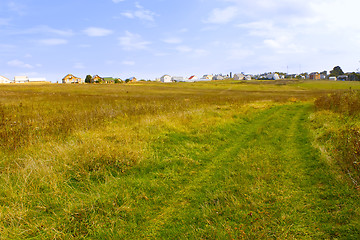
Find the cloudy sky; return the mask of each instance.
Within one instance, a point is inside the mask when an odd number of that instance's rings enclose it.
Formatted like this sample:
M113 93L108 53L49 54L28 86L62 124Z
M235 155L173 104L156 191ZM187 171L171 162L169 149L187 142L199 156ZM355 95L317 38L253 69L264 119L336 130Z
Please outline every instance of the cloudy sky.
M360 66L360 30L359 17L360 1L356 0L136 0L51 0L0 0L0 74L11 79L16 75L27 75L31 77L44 77L54 82L61 80L68 72L83 78L88 74L126 78L133 76L146 79L152 79L167 74L187 77L193 74L200 75L215 73L242 72L255 74L263 72L278 71L293 73L330 70L338 64L345 71L356 71Z

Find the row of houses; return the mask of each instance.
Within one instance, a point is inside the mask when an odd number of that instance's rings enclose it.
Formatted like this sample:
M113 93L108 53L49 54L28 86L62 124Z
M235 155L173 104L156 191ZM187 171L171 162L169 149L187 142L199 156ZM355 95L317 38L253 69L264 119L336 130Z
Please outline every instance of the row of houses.
M123 80L119 78L107 77L101 77L98 75L90 76L90 79L85 79L77 77L72 74L68 74L62 79L62 83L65 84L81 84L86 82L86 80L87 80L87 83L105 83L103 84L118 83L123 82ZM125 80L125 82L135 82L138 80L134 77L132 77L130 78Z
M246 75L242 73L234 74L233 78L231 72L230 75L226 75L218 74L215 75L211 74L204 75L200 78L195 75L190 76L189 78L185 78L180 76L171 76L167 74L164 75L160 78L156 79L156 81L167 83L174 82L194 82L205 81L218 80L222 80L232 78L235 80L251 80L253 76L249 75Z
M0 84L15 83L42 83L47 82L46 79L47 78L30 78L26 76L15 76L13 80L11 80L3 76L0 76Z

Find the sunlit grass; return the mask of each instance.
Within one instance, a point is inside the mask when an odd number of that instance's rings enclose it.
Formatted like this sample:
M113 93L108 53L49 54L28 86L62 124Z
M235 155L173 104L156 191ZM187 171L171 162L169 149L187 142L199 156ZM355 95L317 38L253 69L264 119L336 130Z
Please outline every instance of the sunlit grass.
M357 195L343 203L343 210L338 210L335 218L322 212L329 211L329 205L341 203L318 199L344 197L354 193L350 189L340 188L342 181L327 189L331 176L327 174L328 169L311 145L306 123L313 99L329 94L326 82L319 83L247 82L219 81L221 82L164 84L146 82L123 85L0 85L0 238L18 239L31 238L43 239L100 238L110 239L125 238L129 239L148 238L291 238L356 236L359 223L354 220L359 214L359 208L356 204ZM347 89L352 83L337 84L337 89ZM315 178L303 175L308 169Z

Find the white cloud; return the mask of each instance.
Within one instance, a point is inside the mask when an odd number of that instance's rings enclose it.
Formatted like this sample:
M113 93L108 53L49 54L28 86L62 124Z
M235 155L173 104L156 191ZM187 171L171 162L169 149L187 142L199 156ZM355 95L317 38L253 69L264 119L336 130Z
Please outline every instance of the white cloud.
M110 35L114 32L113 31L108 29L102 28L92 27L90 27L82 31L85 33L85 34L91 37L101 37Z
M148 44L149 46L151 43L142 39L142 38L140 35L131 33L128 31L126 31L124 36L118 38L120 46L125 50L143 50L148 48Z
M35 68L32 65L25 63L19 60L12 60L8 62L7 61L8 66L21 68L25 68L30 69Z
M111 0L115 3L123 2L125 0Z
M211 12L209 17L205 20L204 19L204 23L224 24L231 22L239 13L239 10L237 6L229 6L229 7L222 9L217 8L215 9Z
M44 25L40 26L38 26L33 28L27 29L21 31L13 32L12 34L16 35L31 34L37 34L35 35L41 34L50 35L48 34L56 35L64 37L69 37L74 35L74 33L73 31L69 29L65 30L57 29Z
M145 21L153 22L156 15L155 13L149 10L144 9L139 3L135 3L137 10L133 11L131 11L123 12L121 15L128 18L132 19L136 18Z
M182 42L182 39L174 37L168 37L170 38L166 38L162 40L164 42L170 44L178 44Z
M63 45L68 43L69 42L65 39L52 38L50 39L45 39L39 40L40 45L41 44L50 46Z

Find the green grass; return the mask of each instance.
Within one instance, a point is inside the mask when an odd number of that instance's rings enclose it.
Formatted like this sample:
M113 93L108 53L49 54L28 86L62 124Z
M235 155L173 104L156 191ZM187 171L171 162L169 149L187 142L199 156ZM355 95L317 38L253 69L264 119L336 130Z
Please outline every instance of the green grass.
M329 94L332 87L325 82L305 83L311 86L301 88L292 82L282 86L277 83L240 83L224 82L173 84L146 83L127 85L93 85L71 86L58 85L34 86L20 85L0 86L1 151L0 156L0 239L252 239L331 239L357 239L360 235L360 195L346 176L316 146L313 136L328 119L313 115L312 99ZM337 89L347 89L354 83L342 83Z

